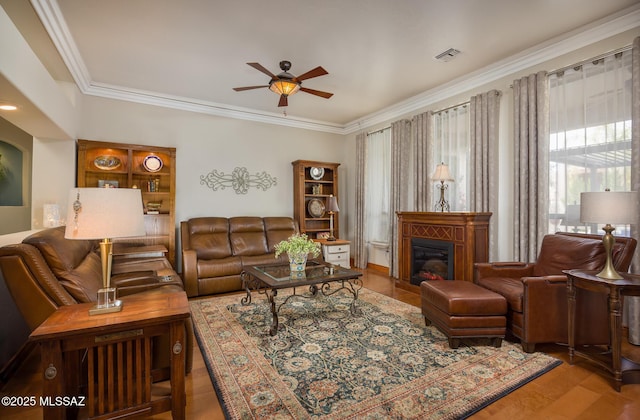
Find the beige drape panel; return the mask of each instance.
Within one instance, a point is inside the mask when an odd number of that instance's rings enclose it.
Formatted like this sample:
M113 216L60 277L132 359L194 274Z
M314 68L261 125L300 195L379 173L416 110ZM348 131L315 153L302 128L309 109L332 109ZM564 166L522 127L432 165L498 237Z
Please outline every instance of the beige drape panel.
M492 212L489 228L489 242L490 246L489 255L491 262L497 256L498 234L497 230L498 210L498 146L499 116L501 92L494 90L471 97L470 102L470 148L471 154L470 159L469 210L475 212Z
M391 275L396 278L399 276L398 263L398 224L396 212L408 210L411 144L411 122L408 120L399 120L391 124L391 145L392 149L391 172L391 196L389 213L390 221L389 227L391 231L389 236L390 264L389 270Z
M429 162L432 162L432 149L431 145L433 141L432 136L432 116L431 112L427 112L416 115L412 118L412 131L415 167L413 172L414 198L414 211L423 212L432 211L431 204L431 187Z
M355 194L355 210L353 251L354 266L358 268L366 268L368 259L366 241L366 222L365 218L366 188L365 182L366 166L366 133L360 133L356 135L356 171Z
M632 53L632 142L631 180L631 190L636 191L640 191L640 37L636 37L633 42ZM638 213L635 224L631 224L631 235L635 238L640 241L640 215ZM640 272L640 252L636 251L633 262L632 271L636 273Z
M549 91L547 79L547 73L543 71L514 81L513 85L514 105L515 180L514 256L525 263L535 261L543 237L548 231L548 212L546 207L548 202L549 128Z
M640 37L636 37L633 42L632 53L632 136L631 189L634 191L640 191ZM636 345L640 345L640 297L625 297L626 324L628 327L628 338L629 342ZM638 213L635 224L631 224L631 236L640 241L640 215ZM635 273L640 272L640 252L636 251L632 264L631 271Z

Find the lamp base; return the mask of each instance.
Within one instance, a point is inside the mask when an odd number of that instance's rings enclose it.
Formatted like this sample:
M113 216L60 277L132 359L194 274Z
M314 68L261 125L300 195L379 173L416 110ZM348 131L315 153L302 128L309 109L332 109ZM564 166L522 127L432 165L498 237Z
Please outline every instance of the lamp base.
M606 256L605 266L603 268L596 276L600 278L609 279L613 280L624 279L615 269L613 265L612 258L612 250L615 243L615 239L612 233L615 229L614 227L607 223L602 229L606 232L603 237L603 246L605 250Z
M108 288L103 288L98 290L97 295L97 305L89 310L89 315L94 315L108 313L112 313L121 311L123 307L122 301L116 299L116 288L110 287Z
M329 241L335 241L338 239L332 236L329 237L327 237L326 240Z

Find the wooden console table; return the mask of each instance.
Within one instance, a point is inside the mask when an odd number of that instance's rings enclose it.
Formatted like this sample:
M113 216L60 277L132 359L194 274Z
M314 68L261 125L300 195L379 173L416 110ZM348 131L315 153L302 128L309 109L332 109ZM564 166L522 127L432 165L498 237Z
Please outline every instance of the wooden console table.
M596 276L596 271L566 270L568 294L568 321L569 363L572 364L576 355L594 362L605 369L613 375L615 389L619 392L623 383L640 383L640 364L634 362L623 357L621 351L622 329L623 296L640 296L640 275L626 274L620 274L625 278L620 280L603 279ZM600 293L606 293L608 298L610 349L603 349L602 347L576 344L576 307L579 303L576 298L576 289L582 289Z
M489 222L492 212L397 212L398 220L398 253L399 275L397 285L401 288L419 292L419 286L410 284L411 270L411 238L418 238L433 239L453 243L454 259L454 279L458 280L473 281L473 263L478 262L487 262L489 257Z
M79 304L60 307L31 334L30 339L40 344L43 376L43 397L45 402L52 402L43 405L43 419L61 419L70 418L86 410L88 418L104 418L149 415L170 410L174 419L184 419L186 402L185 385L185 320L191 316L189 306L185 292L148 294L133 295L122 298L124 306L121 312L89 316L89 310L94 304ZM169 334L172 345L170 374L171 392L169 396L151 396L152 337ZM86 370L83 370L82 358L86 350Z

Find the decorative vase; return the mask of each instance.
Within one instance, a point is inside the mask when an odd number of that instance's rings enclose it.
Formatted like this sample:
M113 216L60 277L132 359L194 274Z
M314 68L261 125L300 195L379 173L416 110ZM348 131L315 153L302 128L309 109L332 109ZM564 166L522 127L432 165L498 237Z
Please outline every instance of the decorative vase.
M308 254L304 253L305 254L289 254L290 269L292 273L303 272L305 271Z

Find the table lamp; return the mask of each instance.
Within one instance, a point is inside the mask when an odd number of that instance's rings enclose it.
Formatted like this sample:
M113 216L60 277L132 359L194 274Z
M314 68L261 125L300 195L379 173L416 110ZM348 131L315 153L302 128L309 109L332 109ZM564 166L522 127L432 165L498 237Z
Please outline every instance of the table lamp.
M65 238L79 240L101 240L100 244L103 287L98 290L97 305L89 311L91 315L96 314L122 311L122 302L116 299L116 288L111 287L112 243L112 238L145 236L145 228L141 193L139 189L116 188L73 188L70 193L67 210L68 214L65 232Z
M337 198L331 194L327 199L326 209L330 216L330 235L327 239L327 241L336 241L336 238L334 236L334 213L340 212L337 202Z
M607 189L603 192L585 192L581 193L580 215L580 221L584 223L591 223L606 224L602 229L606 232L603 237L603 243L606 254L606 261L605 266L602 271L597 274L597 277L608 279L621 279L623 278L615 269L612 262L612 251L615 240L612 233L615 229L611 224L628 224L636 222L638 215L638 194L634 191L612 192Z
M435 206L435 210L443 212L446 211L450 211L450 207L449 203L445 200L445 196L444 192L449 187L444 183L447 181L453 182L454 180L451 175L448 166L443 162L440 164L438 164L434 173L432 176L432 180L436 181L440 181L440 198L438 202Z

